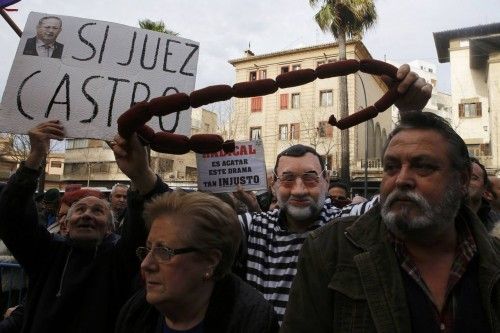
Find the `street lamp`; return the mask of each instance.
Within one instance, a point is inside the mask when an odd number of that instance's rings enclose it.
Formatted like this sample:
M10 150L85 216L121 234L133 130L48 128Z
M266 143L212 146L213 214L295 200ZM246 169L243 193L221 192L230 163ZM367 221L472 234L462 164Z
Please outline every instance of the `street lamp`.
M364 176L364 197L367 198L368 186L368 161L367 163L368 157L368 122L365 122L365 155ZM365 105L366 108L367 106L367 97L364 83L360 74L356 73L358 76L361 82L364 95Z

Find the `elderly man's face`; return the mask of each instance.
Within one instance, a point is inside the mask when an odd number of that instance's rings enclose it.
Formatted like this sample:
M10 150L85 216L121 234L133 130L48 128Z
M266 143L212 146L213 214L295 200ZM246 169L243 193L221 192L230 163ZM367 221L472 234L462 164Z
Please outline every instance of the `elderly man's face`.
M70 215L68 219L68 229L69 237L73 240L81 243L94 244L98 244L102 241L109 230L108 225L111 219L111 212L109 206L105 200L91 196L81 199L73 204L69 212Z
M324 177L318 157L311 153L307 153L301 157L284 156L280 157L277 169L277 173L278 179L273 186L277 198L278 206L286 212L287 216L298 221L313 221L323 207L327 192L328 187L328 183ZM283 179L291 176L293 179L295 175L303 177L297 177L292 181L284 181ZM308 177L304 178L304 174L312 175L315 181L308 180Z
M381 185L382 218L387 227L398 237L404 239L420 239L426 236L433 236L439 234L452 224L466 190L467 176L459 174L452 166L449 150L449 144L440 133L432 130L420 130L412 129L401 131L392 138L384 155L384 175Z
M43 24L37 25L37 38L41 40L46 44L53 44L56 40L58 36L61 31L61 22L58 20L53 18L49 18L42 21Z

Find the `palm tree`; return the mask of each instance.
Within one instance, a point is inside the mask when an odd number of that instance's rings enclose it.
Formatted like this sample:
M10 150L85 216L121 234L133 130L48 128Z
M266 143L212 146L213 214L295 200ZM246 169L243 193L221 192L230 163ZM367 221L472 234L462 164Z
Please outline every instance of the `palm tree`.
M140 28L155 31L177 36L180 34L166 28L166 26L164 22L160 20L161 21L153 21L149 19L143 19L145 20L140 20L139 23Z
M322 6L315 16L315 20L323 32L331 32L338 42L339 60L346 60L346 42L347 38L360 37L364 31L371 27L375 22L377 17L374 0L309 0L309 4L313 7ZM341 165L340 176L343 182L350 185L349 154L349 130L345 130L341 132ZM340 77L339 94L340 118L348 117L347 77Z

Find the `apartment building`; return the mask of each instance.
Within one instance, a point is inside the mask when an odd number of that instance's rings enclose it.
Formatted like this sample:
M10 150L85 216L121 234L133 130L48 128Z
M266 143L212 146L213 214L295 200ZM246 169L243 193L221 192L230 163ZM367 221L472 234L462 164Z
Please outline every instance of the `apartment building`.
M433 33L439 62L444 63L450 62L452 110L452 123L467 145L470 153L478 158L486 167L489 173L500 176L500 129L499 125L500 103L500 23L488 24Z
M280 89L275 94L244 99L234 99L234 107L228 131L230 137L239 140L262 140L265 152L266 168L273 168L277 154L289 146L299 143L314 147L325 159L327 168L333 171L334 177L338 171L340 163L340 130L329 125L327 120L332 113L340 120L338 98L339 78L319 79L302 86ZM300 69L310 68L314 69L321 64L338 61L338 44L331 43L258 55L247 50L244 57L228 61L235 67L236 82L250 81L268 78L274 78L280 74ZM381 175L381 165L380 160L384 143L391 128L391 112L384 112L373 119L350 129L350 161L351 179L355 182L364 179L364 169L365 153L368 158L369 174L370 180L379 180ZM349 114L354 113L376 102L388 89L378 76L358 72L347 77ZM347 43L347 59L372 59L371 55L360 40L352 40Z

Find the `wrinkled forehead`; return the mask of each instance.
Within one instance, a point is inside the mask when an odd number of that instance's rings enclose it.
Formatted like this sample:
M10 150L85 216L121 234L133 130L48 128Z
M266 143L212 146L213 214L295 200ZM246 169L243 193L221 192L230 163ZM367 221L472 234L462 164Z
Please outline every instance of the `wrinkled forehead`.
M317 156L308 152L302 156L281 156L278 162L277 168L276 170L278 175L279 175L285 172L295 173L299 174L313 171L319 174L321 173L321 165Z
M101 206L107 209L109 209L109 205L107 201L93 196L89 196L81 199L74 203L73 206L77 207L78 206Z

